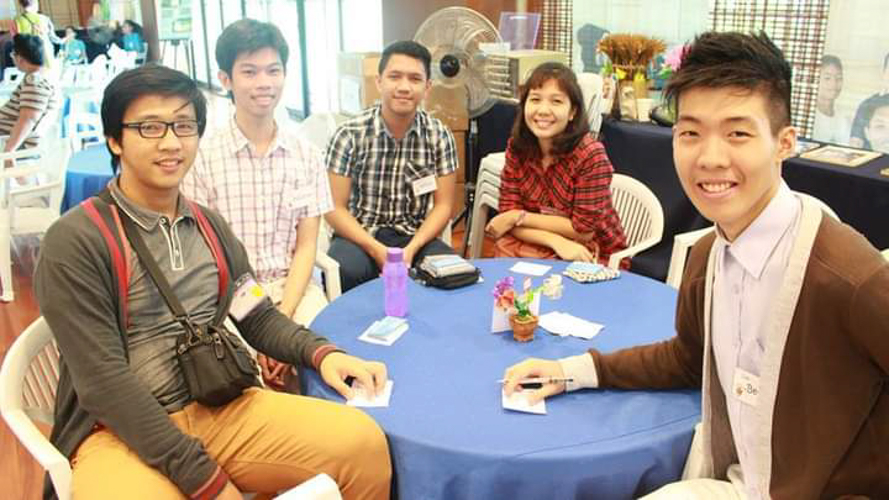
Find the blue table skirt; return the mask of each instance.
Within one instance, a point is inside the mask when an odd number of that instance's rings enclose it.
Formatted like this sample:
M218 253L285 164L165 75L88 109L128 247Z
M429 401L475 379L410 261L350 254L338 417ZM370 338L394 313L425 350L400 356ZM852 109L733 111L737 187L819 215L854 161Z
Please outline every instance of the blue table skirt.
M680 477L695 425L700 419L700 394L699 390L672 391L581 391L550 398L545 417L502 410L498 380L508 366L530 356L550 359L578 354L592 347L608 352L673 336L676 291L657 281L627 273L611 282L581 285L565 277L565 296L556 302L543 297L541 312L563 311L607 326L594 340L555 337L538 328L535 340L524 345L511 340L511 333L490 334L492 291L495 281L507 275L514 259L477 260L486 282L457 290L445 291L409 284L409 331L390 348L357 341L357 336L384 312L381 280L367 282L332 302L313 322L313 328L356 356L384 361L395 384L389 408L367 409L385 431L389 439L398 496L403 499L449 499L502 498L518 499L569 498L622 499L644 494ZM342 401L312 370L303 376L305 394ZM551 261L555 273L564 269L564 262Z
M113 177L110 161L111 157L104 143L103 144L86 148L72 155L66 173L66 185L61 207L63 213L80 202L100 192Z

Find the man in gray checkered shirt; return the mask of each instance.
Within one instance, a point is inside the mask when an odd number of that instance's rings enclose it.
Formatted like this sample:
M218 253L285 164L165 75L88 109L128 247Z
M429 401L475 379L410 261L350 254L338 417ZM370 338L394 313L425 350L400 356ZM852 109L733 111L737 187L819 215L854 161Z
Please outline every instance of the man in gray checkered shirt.
M414 41L400 41L387 46L381 57L377 82L382 102L341 125L327 147L326 160L335 209L324 217L336 232L328 254L340 264L342 290L346 291L379 275L389 247L403 247L405 261L409 266L427 256L455 252L437 237L449 222L455 195L457 157L453 135L442 122L418 108L430 87L430 52Z

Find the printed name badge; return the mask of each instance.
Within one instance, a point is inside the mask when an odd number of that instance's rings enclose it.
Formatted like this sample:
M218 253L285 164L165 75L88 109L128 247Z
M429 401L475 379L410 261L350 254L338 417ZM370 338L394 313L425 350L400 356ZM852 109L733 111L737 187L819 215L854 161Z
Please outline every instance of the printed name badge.
M263 289L250 274L244 274L236 283L236 287L229 312L235 320L240 321L256 308L262 302L266 295Z
M758 376L754 375L739 367L736 367L734 376L733 389L734 395L743 403L753 407L757 406L760 380Z
M434 175L430 175L412 182L413 192L415 196L420 196L437 190L436 179Z

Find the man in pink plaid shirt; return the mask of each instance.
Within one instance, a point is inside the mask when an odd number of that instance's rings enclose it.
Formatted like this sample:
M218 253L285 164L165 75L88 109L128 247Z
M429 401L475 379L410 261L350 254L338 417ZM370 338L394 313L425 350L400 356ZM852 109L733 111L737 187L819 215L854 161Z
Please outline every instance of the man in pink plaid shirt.
M274 113L283 91L289 48L277 26L245 18L229 25L220 36L215 47L220 79L235 104L235 113L225 124L210 132L202 142L194 166L183 181L181 189L188 197L217 211L226 219L245 246L258 279L281 312L303 325L308 325L327 303L324 293L311 279L321 215L333 209L329 184L319 151L282 123L275 122ZM273 387L281 387L286 366L259 354L265 382Z

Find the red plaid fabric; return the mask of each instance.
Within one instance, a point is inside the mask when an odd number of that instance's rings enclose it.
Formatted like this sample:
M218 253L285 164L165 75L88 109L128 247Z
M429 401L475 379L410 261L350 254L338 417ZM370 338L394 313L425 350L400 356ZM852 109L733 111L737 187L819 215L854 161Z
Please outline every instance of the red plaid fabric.
M530 212L564 216L570 219L575 230L579 233L594 233L588 245L592 251L598 244L599 260L605 262L612 253L627 248L626 239L618 216L612 205L610 186L614 170L602 144L590 135L586 135L572 152L557 158L545 171L539 161L523 161L517 158L510 141L506 151L506 161L501 177L499 208L500 212L516 209L525 210Z

